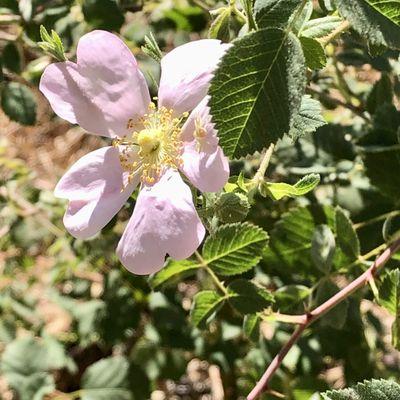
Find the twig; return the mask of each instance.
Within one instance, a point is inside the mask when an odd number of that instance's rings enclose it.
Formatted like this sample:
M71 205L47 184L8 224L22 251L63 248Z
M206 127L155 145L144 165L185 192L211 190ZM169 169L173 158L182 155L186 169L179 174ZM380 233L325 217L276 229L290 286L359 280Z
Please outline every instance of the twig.
M283 360L291 348L298 340L302 334L312 323L320 318L337 305L356 291L370 282L376 274L390 259L400 248L400 239L398 239L381 254L376 260L371 267L355 280L321 305L310 312L302 316L303 321L296 329L289 340L284 346L271 363L259 381L247 397L247 400L255 400L265 391L271 378L280 366Z
M321 45L325 46L327 45L335 39L342 33L350 28L350 23L346 20L345 20L334 30L328 35L324 37L320 40Z
M260 164L259 168L253 178L253 183L257 184L261 183L264 179L265 174L267 169L272 155L274 150L274 144L271 144L265 153Z
M352 111L357 115L370 124L371 120L367 115L366 116L362 109L359 108L350 103L345 102L339 99L337 99L319 90L315 89L311 87L307 87L307 91L314 94L318 96L322 99L331 103L332 103L337 106L341 106L346 108Z
M400 215L400 211L396 211L398 210L394 211L393 211L377 216L365 221L354 224L353 227L356 230L373 224L377 222L379 222L388 218L393 217Z
M219 279L212 269L211 269L198 251L195 251L195 255L198 260L203 268L205 269L214 282L215 284L225 296L229 294L227 290L223 284Z

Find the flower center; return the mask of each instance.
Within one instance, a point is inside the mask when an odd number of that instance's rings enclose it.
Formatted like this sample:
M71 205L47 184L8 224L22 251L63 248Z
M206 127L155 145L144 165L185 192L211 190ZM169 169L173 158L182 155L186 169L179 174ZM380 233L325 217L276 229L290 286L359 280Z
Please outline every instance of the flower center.
M140 152L144 155L147 155L157 150L160 145L160 139L162 136L162 132L158 129L144 129L138 133L137 138L137 142L140 148Z
M123 169L129 172L129 182L139 174L141 182L150 185L158 181L167 168L172 168L176 169L182 164L182 160L181 156L183 148L181 138L180 140L182 120L188 116L186 112L179 118L173 118L173 110L169 110L164 107L157 109L154 103L150 103L148 112L136 123L131 120L128 123L128 128L132 129L132 133L120 139L116 139L112 142L114 146L120 146L121 150L120 161ZM135 130L139 125L142 129L140 130Z

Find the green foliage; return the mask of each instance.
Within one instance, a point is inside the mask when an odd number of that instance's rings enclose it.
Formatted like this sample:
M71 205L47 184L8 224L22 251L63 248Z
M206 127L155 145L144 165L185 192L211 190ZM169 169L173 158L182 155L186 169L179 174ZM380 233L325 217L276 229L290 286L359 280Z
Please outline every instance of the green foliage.
M352 388L327 392L322 394L323 400L347 400L351 399L364 400L396 400L400 395L400 386L396 382L375 379L371 381L367 381L358 384Z
M384 15L393 22L398 25L400 25L400 2L397 0L386 1L378 0L366 0L369 4L379 12Z
M318 40L304 36L300 36L300 40L304 54L306 65L311 69L320 69L324 68L327 62L324 49L320 42Z
M378 108L385 104L391 104L393 99L393 88L391 80L388 74L384 73L379 81L376 82L368 96L367 101L367 110L371 113L377 112Z
M153 275L150 279L150 283L153 289L156 289L164 285L170 285L174 284L178 282L186 276L189 276L195 273L202 266L197 262L191 261L189 260L177 261L169 259L163 269L157 273Z
M283 27L288 24L290 17L299 6L301 3L297 0L256 0L254 6L254 10L255 18L257 23L260 28L275 27Z
M118 31L121 27L124 22L124 16L115 0L83 0L82 11L86 21L94 28L112 30Z
M1 106L6 115L11 119L25 125L33 125L36 121L36 111L37 107L35 98L30 89L26 86L17 82L11 82L6 84L1 91Z
M247 197L240 193L236 193L230 192L228 193L223 193L218 199L216 203L216 214L218 218L222 221L226 223L233 223L243 221L246 217L251 206Z
M311 254L314 265L322 271L329 273L331 268L336 247L335 237L331 229L327 225L324 224L316 226L312 239L311 250Z
M275 142L291 129L300 106L305 84L303 53L297 38L278 29L262 29L237 40L227 52L219 66L212 81L209 92L211 99L209 103L215 124L219 132L220 144L228 156L239 157L257 151ZM280 102L274 101L278 97Z
M155 61L160 62L163 55L155 38L153 33L151 31L149 36L145 36L144 41L145 39L145 45L141 47L142 51L146 54L154 59Z
M344 0L335 0L340 12L362 36L375 45L382 45L391 48L400 48L400 31L398 5L397 1L388 2L384 0L355 0L351 2Z
M346 298L344 301L340 303L326 314L322 318L319 323L323 326L329 327L331 329L339 330L343 328L346 322L347 316L348 314L349 302ZM319 285L317 289L315 301L317 305L319 305L326 301L339 292L338 286L330 280L323 280Z
M214 234L207 238L204 244L202 256L209 267L219 275L229 276L240 274L252 268L258 263L261 258L261 254L268 240L268 235L260 228L248 223L237 223L220 226Z
M273 296L263 288L260 288L248 281L243 279L237 279L229 284L228 289L228 299L233 307L243 314L253 314L261 311L267 308L273 301Z
M346 255L351 259L356 260L360 255L360 245L358 237L354 229L351 221L344 211L339 207L336 209L335 216L336 226L337 242L342 251Z
M400 194L400 177L397 172L400 166L400 150L398 146L399 143L397 135L397 131L400 125L400 113L393 106L385 105L379 108L374 121L374 126L359 142L362 147L362 152L366 169L366 173L373 185L380 189L382 193L394 199L398 199Z
M129 363L124 357L120 356L115 357L105 358L91 365L85 372L82 377L82 385L81 396L82 400L105 400L111 398L117 400L132 400L131 392L128 389L128 381Z
M211 319L215 317L215 314L218 310L223 304L226 298L220 295L216 292L211 290L206 290L200 292L196 294L193 300L193 304L191 310L191 322L196 326L203 328L209 323Z
M0 0L2 34L0 84L2 108L9 117L22 123L37 124L27 129L3 116L0 140L0 316L1 398L27 400L65 398L133 400L159 397L192 399L213 395L209 379L218 366L226 398L245 398L294 329L293 322L328 299L361 274L377 256L384 241L391 242L399 233L399 126L399 57L399 1L363 0L349 1L251 0L233 1L83 0L32 1ZM52 114L36 87L48 62L75 60L78 38L94 29L106 29L119 35L128 45L151 84L151 97L156 96L161 57L172 49L195 38L217 38L232 44L211 85L211 110L225 154L236 159L230 163L231 178L220 193L202 193L192 188L195 205L208 233L197 253L187 260L167 260L164 268L149 278L131 275L118 261L114 251L134 206L136 193L98 236L85 241L72 238L61 224L66 204L52 194L56 181L78 156L110 143L108 139L90 138ZM315 399L330 387L331 368L341 372L339 379L350 384L381 375L396 382L400 379L393 347L387 344L387 326L393 319L393 345L399 348L399 275L398 256L371 282L307 328L270 383L270 388L292 400ZM385 387L390 384L396 400L400 397L392 383L377 381L357 385L354 389L323 393L327 400L392 400ZM275 144L263 182L255 178L265 146ZM372 291L378 304L371 305ZM379 305L389 312L376 312Z
M231 22L232 16L232 10L230 6L226 7L222 7L212 12L213 20L209 30L209 37L213 39L219 39L223 41L229 41L230 37Z
M383 280L381 285L379 289L379 303L389 311L389 312L395 319L392 326L392 344L396 349L400 349L400 270L396 269L387 273Z
M235 223L220 226L213 235L208 237L204 244L201 260L193 261L189 260L179 261L169 260L163 269L150 278L150 283L153 288L156 288L168 286L196 273L199 269L208 267L220 275L229 276L241 274L247 271L255 266L261 258L261 253L267 242L268 236L262 229L248 223Z
M325 120L321 113L321 104L319 101L312 98L308 95L304 95L302 98L300 107L299 111L294 120L293 125L288 134L295 140L301 137L314 132L319 128L326 124Z
M51 35L47 32L46 28L41 24L40 29L41 42L38 42L39 47L44 51L52 56L58 61L67 61L64 51L64 47L60 38L58 34L53 30L51 31Z
M284 215L276 224L270 234L269 246L264 253L264 263L269 268L274 268L278 269L287 268L309 278L320 276L320 274L332 265L334 269L344 266L349 260L341 250L341 249L334 245L331 232L335 233L335 212L332 207L326 206L324 207L308 207L296 208Z
M330 34L339 27L343 20L337 16L330 15L325 17L312 19L305 23L301 32L301 36L315 39L319 39L324 37Z
M313 190L317 186L320 181L320 176L317 174L311 174L306 176L305 176L295 184L291 185L284 183L273 183L269 182L263 183L262 192L270 196L274 200L279 200L286 196L291 197L295 197L302 196Z
M274 292L274 296L276 309L284 313L294 311L298 305L303 303L311 295L312 291L311 289L303 285L292 284L294 285L281 286L278 290Z
M259 317L255 314L249 314L244 317L243 324L243 331L246 336L250 339L254 341L257 341L259 337L260 321Z
M20 52L19 52L18 48L14 43L10 42L4 47L2 54L3 67L4 67L15 73L21 73L22 69Z
M55 385L53 377L50 373L51 370L67 367L71 368L75 367L71 360L65 355L62 345L54 339L47 337L41 342L29 336L28 337L17 339L10 343L2 355L1 362L1 370L11 387L17 391L22 400L29 400L33 399L38 400L42 399L45 394L51 393L54 389Z

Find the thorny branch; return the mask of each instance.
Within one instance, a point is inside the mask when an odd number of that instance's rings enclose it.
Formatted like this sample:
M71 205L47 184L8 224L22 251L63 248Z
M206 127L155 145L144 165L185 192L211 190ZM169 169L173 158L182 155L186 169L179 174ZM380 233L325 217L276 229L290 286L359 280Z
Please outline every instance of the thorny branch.
M302 334L312 323L320 318L337 305L353 293L373 280L378 271L383 267L400 248L400 239L398 239L381 254L375 261L372 266L356 279L336 294L321 305L317 307L313 310L306 314L299 316L299 325L296 329L287 343L283 347L270 364L259 381L247 397L247 400L255 400L267 389L269 381L280 366L285 357L294 344L298 341Z

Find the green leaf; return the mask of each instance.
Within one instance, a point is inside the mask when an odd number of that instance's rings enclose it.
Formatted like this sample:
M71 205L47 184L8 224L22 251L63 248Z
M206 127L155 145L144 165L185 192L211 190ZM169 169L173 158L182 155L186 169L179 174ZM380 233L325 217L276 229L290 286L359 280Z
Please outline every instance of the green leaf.
M55 384L53 376L49 373L43 372L39 372L28 376L24 377L17 375L5 375L9 385L19 394L18 400L43 400L45 396L55 391Z
M285 214L281 218L275 225L270 234L269 246L265 249L263 260L266 267L280 273L284 270L286 274L292 272L308 278L319 280L322 274L314 265L311 255L311 244L315 229L319 225L327 225L331 230L335 230L335 216L334 209L329 206L309 206L296 208ZM333 260L333 265L336 269L348 263L348 259L337 246Z
M368 39L368 41L374 45L383 45L391 48L400 49L399 4L399 0L393 0L389 1L385 0L336 0L337 7L342 16L348 20L356 31L363 37Z
M24 125L33 125L36 121L36 109L37 107L35 97L29 88L17 82L10 82L5 86L1 92L1 106L6 115L11 119Z
M129 364L126 358L121 356L104 358L88 367L82 377L81 400L107 400L111 399L116 400L130 400L132 399L130 391L128 389L128 380Z
M317 186L320 181L320 176L317 174L309 174L301 179L294 185L283 183L274 183L266 182L264 185L267 195L268 193L273 200L279 200L286 196L291 197L295 197L302 196L311 191Z
M194 325L203 329L207 324L213 318L215 314L218 310L223 304L226 298L221 296L217 292L210 290L206 290L198 293L194 296L191 312L191 320Z
M343 20L337 16L325 16L327 17L318 18L307 21L304 25L301 34L301 36L315 39L319 39L324 37L330 34L339 27Z
M22 64L21 55L15 43L11 42L10 42L4 47L2 55L3 66L13 72L17 73L17 74L21 73L22 69Z
M305 2L303 3L300 0L298 4L303 4L305 5L301 9L300 13L294 13L291 17L289 23L289 25L294 32L295 32L297 36L300 36L302 32L304 25L308 22L312 15L313 11L313 1L311 0L305 0Z
M150 34L145 36L144 41L145 39L145 45L141 47L142 51L146 54L153 58L153 59L159 63L161 60L163 56L162 52L152 31Z
M119 31L121 27L124 22L124 16L115 0L83 0L82 11L86 21L87 22L94 27L100 29L105 29L113 31Z
M337 207L335 215L336 225L337 243L343 252L345 254L352 260L358 259L360 252L360 245L358 237L349 218L340 207Z
M400 238L400 217L397 215L393 215L386 218L382 227L382 235L385 242L391 242L396 240Z
M390 77L387 73L383 73L380 80L375 83L372 89L367 98L367 109L369 113L374 114L379 107L386 103L392 104L393 100L394 91L393 90L393 86Z
M322 111L321 103L317 100L313 99L310 95L303 95L300 108L298 115L295 117L293 126L288 134L295 140L298 138L314 132L321 127L327 123L321 113Z
M239 279L230 283L227 289L229 295L228 300L232 306L242 314L251 314L259 312L270 306L273 302L273 297L271 293L262 288L258 287L249 281L243 279Z
M321 318L320 323L323 326L329 327L335 329L342 329L346 322L349 305L348 299L346 299L337 305ZM336 284L329 280L325 280L319 284L316 293L316 298L315 300L317 305L320 305L332 297L340 291L340 290Z
M368 4L369 4L374 8L380 13L390 19L395 24L400 26L400 0L366 0Z
M257 314L247 314L249 315L245 315L243 322L243 331L246 336L250 339L255 342L259 340L260 319Z
M256 0L254 6L254 15L257 23L260 28L273 27L283 27L287 25L291 16L300 4L300 0Z
M226 155L230 157L240 157L264 148L279 139L293 127L295 118L298 113L305 88L305 67L303 53L299 41L294 35L286 33L279 29L263 29L251 33L235 41L226 53L216 71L209 90L211 98L209 103L214 122L219 133L220 143Z
M379 380L374 379L374 380L358 383L355 387L339 390L329 391L321 394L323 400L394 400L398 400L400 397L400 385L393 381Z
M324 272L329 272L331 268L334 254L336 246L335 239L334 235L331 229L326 225L320 225L315 228L312 240L311 254L314 263L317 268Z
M282 312L288 312L293 309L299 304L303 303L312 293L312 289L306 286L302 285L287 285L280 288L274 292L275 303L276 309Z
M41 341L29 336L17 339L10 343L6 348L2 356L1 370L5 373L16 373L27 376L37 372L46 372L55 369L59 369L68 366L69 362L67 357L61 344L51 337L47 337Z
M232 13L230 5L226 7L222 7L212 12L214 19L210 27L208 37L214 39L219 39L226 42L230 40L230 35L231 15Z
M385 276L379 288L379 304L388 310L391 315L395 317L392 327L392 343L394 347L398 350L400 350L400 270L396 269L388 272Z
M320 42L315 39L304 36L300 36L300 40L306 61L306 65L311 69L321 69L325 67L327 61L324 49Z
M366 170L366 174L369 178L372 184L378 188L385 195L398 202L400 195L400 175L398 172L400 169L400 152L397 131L400 125L400 112L396 110L394 106L383 105L375 115L374 128L359 141Z
M45 27L42 24L40 27L40 36L42 41L38 43L39 47L45 52L52 56L58 61L62 62L67 60L66 55L65 57L64 47L60 37L59 36L56 31L52 30L50 35Z
M261 258L261 254L267 242L268 237L267 233L260 228L249 223L237 223L224 225L218 228L214 235L208 237L204 244L202 256L207 264L218 274L227 276L240 274L252 268L258 263Z
M41 340L38 340L32 337L23 337L13 341L7 345L1 359L1 371L10 386L16 390L22 400L42 400L43 396L51 392L55 389L55 384L52 376L49 372L56 369L67 368L73 371L74 367L72 360L68 358L62 345L54 339L50 337L46 337Z
M233 192L226 193L222 193L217 200L215 207L215 212L217 216L222 222L227 223L241 222L245 219L251 207L247 196L241 193Z
M178 261L169 259L164 267L158 272L150 277L149 282L153 290L162 287L174 284L189 276L195 274L198 269L202 267L200 264L193 261L187 260L182 260Z

